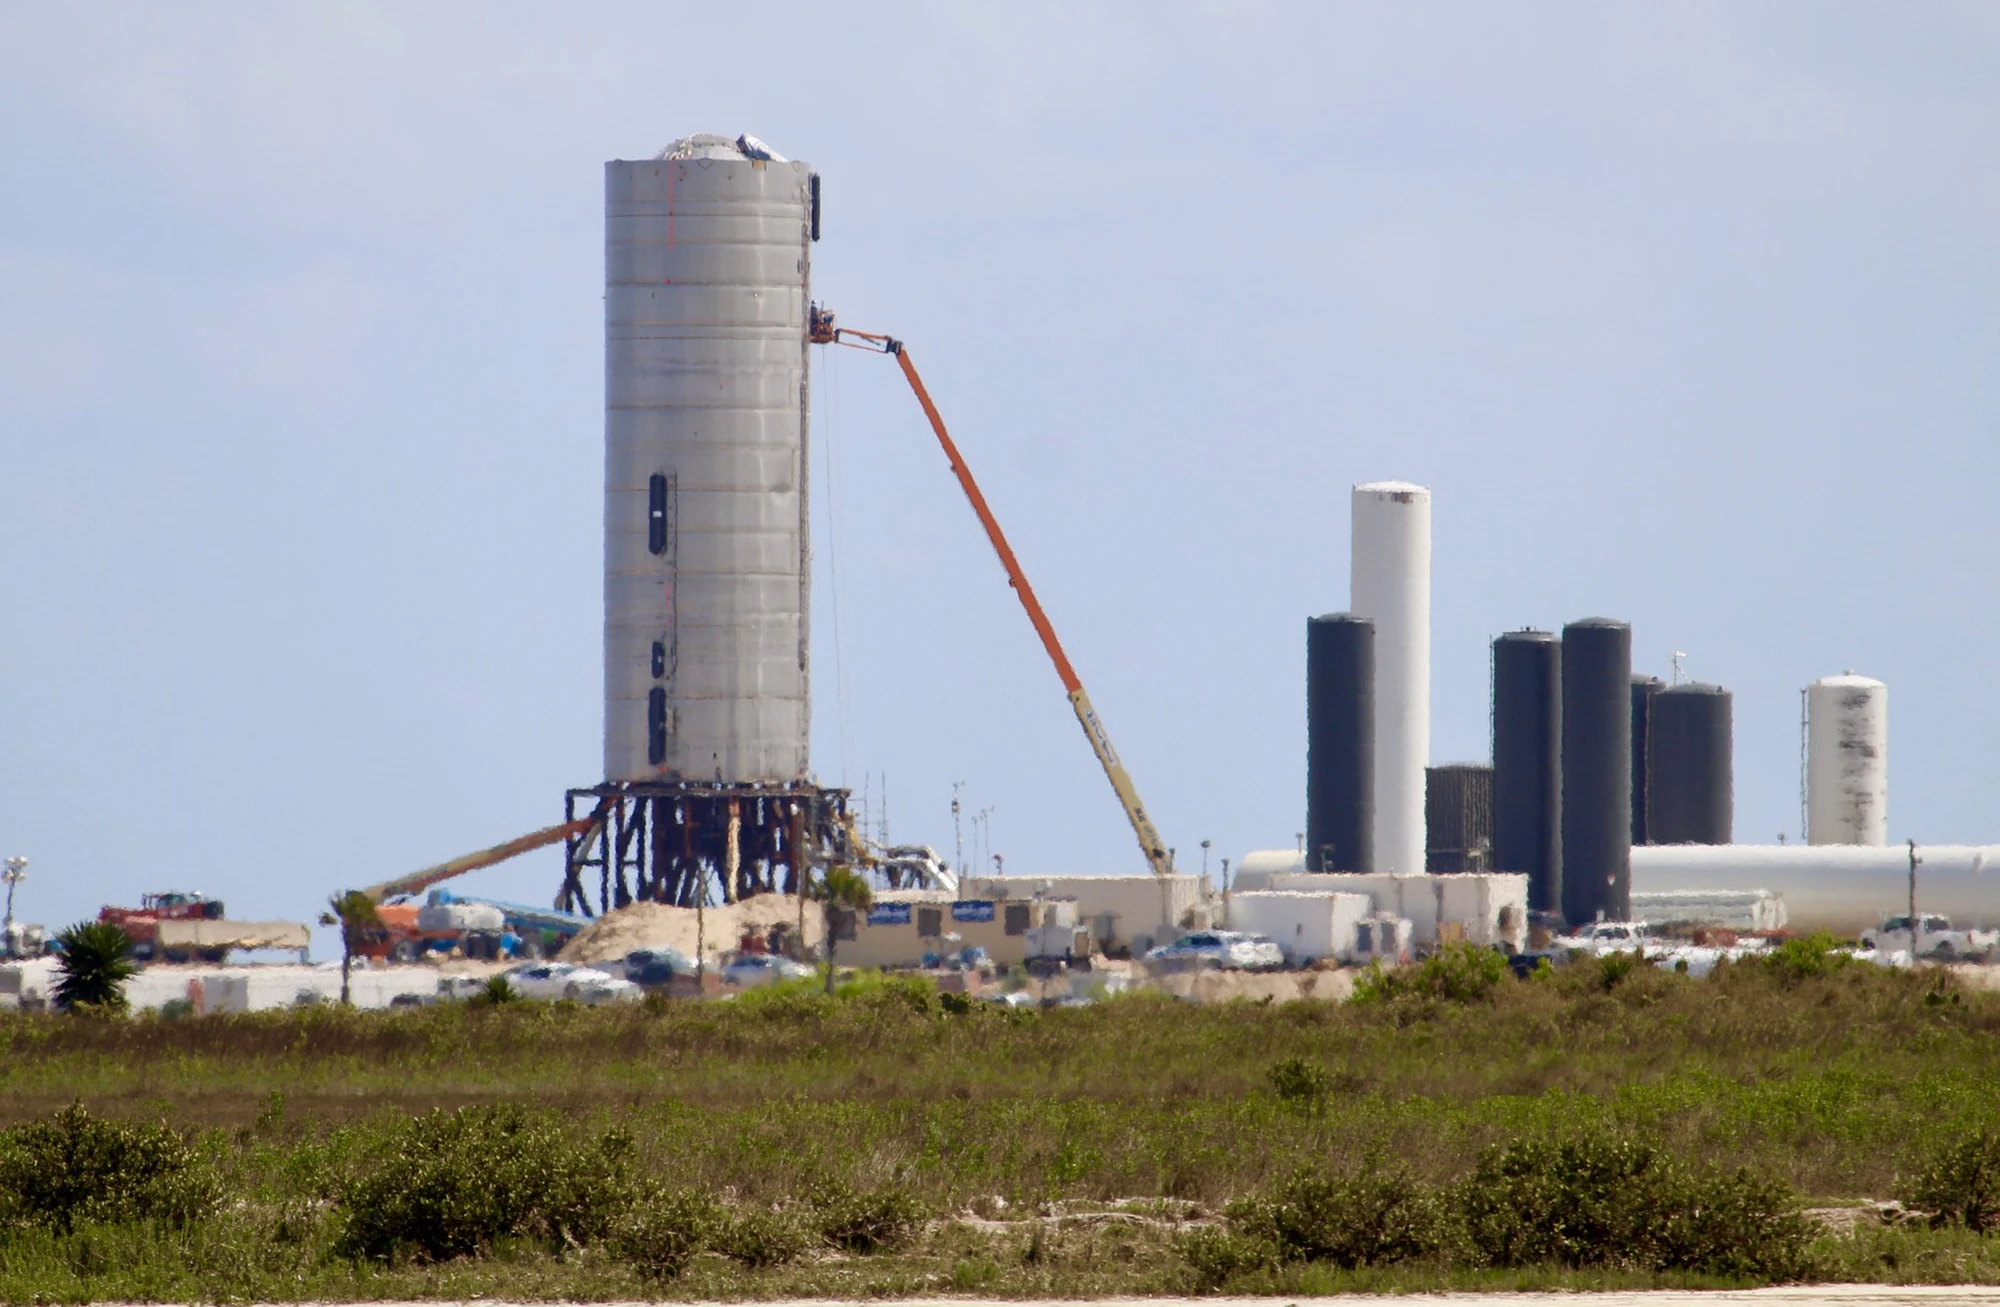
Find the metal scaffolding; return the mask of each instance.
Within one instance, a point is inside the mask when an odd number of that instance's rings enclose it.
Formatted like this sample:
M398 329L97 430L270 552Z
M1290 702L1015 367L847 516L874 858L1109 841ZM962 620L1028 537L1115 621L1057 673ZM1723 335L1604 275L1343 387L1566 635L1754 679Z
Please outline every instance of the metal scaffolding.
M565 875L554 906L590 916L644 900L689 908L702 903L733 902L764 893L798 893L802 876L815 864L852 861L860 854L847 813L849 791L801 783L785 785L610 782L565 793L565 820L597 816L588 828L566 840ZM589 881L595 871L595 905Z

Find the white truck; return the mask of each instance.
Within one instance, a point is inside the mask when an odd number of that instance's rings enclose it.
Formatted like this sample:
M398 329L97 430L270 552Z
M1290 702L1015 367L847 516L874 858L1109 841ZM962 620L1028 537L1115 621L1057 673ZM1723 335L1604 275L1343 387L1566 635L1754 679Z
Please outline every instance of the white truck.
M1938 959L1984 960L2000 956L2000 930L1957 929L1946 915L1919 912L1918 917L1917 944L1914 956ZM1880 926L1861 934L1862 946L1883 955L1912 953L1909 914L1887 916Z

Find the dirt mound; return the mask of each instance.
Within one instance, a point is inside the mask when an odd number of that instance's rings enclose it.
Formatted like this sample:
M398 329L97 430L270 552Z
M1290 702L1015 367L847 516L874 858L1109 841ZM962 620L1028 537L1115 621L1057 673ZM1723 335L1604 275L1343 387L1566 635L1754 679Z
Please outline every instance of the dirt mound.
M766 935L774 924L797 930L800 917L800 900L790 895L761 895L737 903L707 907L698 915L695 909L674 907L651 902L637 902L602 916L584 929L561 951L561 960L587 963L615 961L638 949L673 948L693 957L699 934L709 959L737 948L744 932ZM818 906L807 902L804 915L805 942L809 948L819 945L822 920Z

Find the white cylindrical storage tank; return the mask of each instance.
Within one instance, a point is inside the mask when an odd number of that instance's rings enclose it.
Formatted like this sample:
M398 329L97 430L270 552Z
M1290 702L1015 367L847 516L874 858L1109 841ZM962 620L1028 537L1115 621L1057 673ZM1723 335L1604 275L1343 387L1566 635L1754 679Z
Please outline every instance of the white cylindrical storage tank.
M1816 681L1807 689L1808 842L1813 845L1884 846L1887 842L1888 751L1887 686L1880 681L1850 673Z
M1415 873L1425 870L1425 769L1428 763L1429 703L1431 500L1428 488L1404 482L1379 482L1354 486L1352 494L1351 551L1351 611L1374 622L1376 667L1374 864L1377 871Z
M806 163L751 157L725 137L695 136L671 145L655 159L606 163L605 779L779 784L806 778L809 740L807 423L809 255L817 183Z

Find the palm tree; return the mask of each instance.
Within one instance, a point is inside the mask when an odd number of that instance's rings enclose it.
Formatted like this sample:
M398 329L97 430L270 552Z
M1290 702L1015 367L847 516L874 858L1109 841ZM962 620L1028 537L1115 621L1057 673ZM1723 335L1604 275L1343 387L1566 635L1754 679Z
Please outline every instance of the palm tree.
M350 981L352 958L366 940L367 931L380 927L381 921L375 900L362 891L346 891L329 899L329 911L321 916L320 924L340 927L343 948L340 1002L351 1006Z
M56 1004L63 1009L120 1013L128 1007L124 988L138 968L131 955L131 941L122 929L111 922L87 921L74 924L58 936L61 951L56 965L59 973L54 992Z
M826 993L833 993L835 957L839 932L838 923L842 913L865 913L872 905L872 891L865 877L847 867L835 866L826 869L819 878L808 882L808 895L822 902L825 918L825 935L827 952Z

